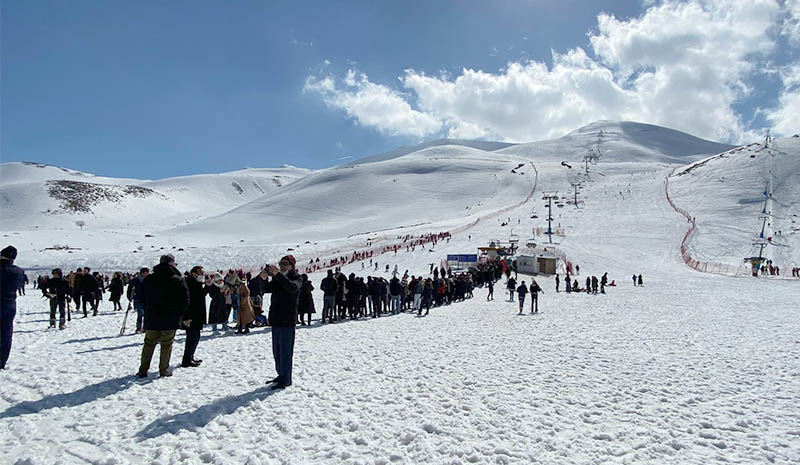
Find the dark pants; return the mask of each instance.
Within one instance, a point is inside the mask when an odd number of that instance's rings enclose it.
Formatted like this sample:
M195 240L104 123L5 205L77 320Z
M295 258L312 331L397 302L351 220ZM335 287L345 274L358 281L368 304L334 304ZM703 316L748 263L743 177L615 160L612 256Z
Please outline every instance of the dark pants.
M191 363L194 359L195 352L200 340L201 332L201 328L191 329L186 330L186 334L184 350L182 362L185 365Z
M13 321L15 316L16 310L8 311L3 308L0 317L0 369L4 369L10 354L12 342L13 330Z
M175 336L176 330L146 330L145 335L144 344L141 357L140 373L147 373L157 344L160 344L159 373L164 374L168 372L172 349Z
M95 298L95 292L84 292L82 296L83 298L83 312L84 316L87 316L87 302L89 303L93 311L93 313L97 311L97 306Z
M65 301L61 300L60 302L58 298L54 298L50 300L50 326L55 327L56 323L56 310L59 309L59 322L62 327L65 325L65 311L66 305Z
M272 326L272 347L276 370L278 375L277 384L292 385L292 375L293 353L295 337L295 326L283 327L276 327Z

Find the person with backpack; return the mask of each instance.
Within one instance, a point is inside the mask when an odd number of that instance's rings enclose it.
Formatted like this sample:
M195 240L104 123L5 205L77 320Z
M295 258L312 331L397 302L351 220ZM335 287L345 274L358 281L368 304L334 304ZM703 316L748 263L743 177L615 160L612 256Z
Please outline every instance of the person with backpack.
M518 293L519 301L519 314L522 314L524 305L524 302L528 289L524 281L522 281L516 291Z

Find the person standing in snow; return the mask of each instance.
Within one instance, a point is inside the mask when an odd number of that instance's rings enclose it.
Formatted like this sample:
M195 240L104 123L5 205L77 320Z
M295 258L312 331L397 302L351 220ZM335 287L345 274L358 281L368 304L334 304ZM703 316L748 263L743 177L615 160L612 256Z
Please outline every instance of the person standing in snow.
M48 280L45 289L45 294L50 300L50 324L49 328L56 328L56 309L60 310L59 315L59 329L62 330L65 328L66 308L66 302L70 297L70 290L68 281L64 279L61 269L57 268L52 270L52 278Z
M532 298L531 303L531 313L538 313L538 296L539 292L544 293L544 292L535 280L532 280L530 287L530 293Z
M268 274L274 278L267 285L266 292L271 294L271 302L269 310L269 322L272 328L272 346L277 376L266 384L272 384L272 389L282 389L292 385L292 367L299 296L302 286L302 279L295 269L296 259L290 254L280 259L278 266L270 265L266 267Z
M487 301L492 300L493 300L494 284L494 280L492 279L487 280L488 290Z
M108 287L110 294L109 300L113 303L114 307L114 311L122 310L120 299L123 292L124 285L121 277L121 273L115 272L111 281Z
M571 279L568 273L565 279L565 285L566 291L567 293L571 293L572 290L571 285Z
M78 268L75 272L70 275L70 285L72 289L73 295L73 300L77 311L80 309L82 292L81 287L81 280L83 276L83 272L82 268Z
M300 324L303 326L311 326L311 322L312 316L315 312L315 308L312 294L314 287L306 274L301 274L302 283L298 305L298 312ZM308 324L304 320L304 315L308 315Z
M556 274L555 279L555 285L557 294L559 291L560 293L559 288L560 282L560 278L558 274Z
M639 274L638 277L638 285L639 287L643 286L643 278L642 274Z
M25 295L25 287L28 285L29 281L27 274L23 271L23 282L21 286L19 288L19 294L24 296Z
M156 344L160 345L159 373L161 377L168 377L173 375L169 369L172 348L176 332L189 305L189 290L183 276L177 268L174 256L170 255L163 255L149 276L143 281L145 313L144 327L145 331L144 345L142 350L140 367L137 376L142 379L147 377Z
M228 322L229 310L226 303L226 296L229 291L225 285L222 275L212 275L212 284L209 288L208 292L211 299L208 317L208 324L211 324L213 333L217 334L217 325L221 323L223 332L229 330Z
M632 277L633 283L633 284L636 288L637 284L637 275L635 274L634 273Z
M17 250L13 246L9 246L0 251L0 369L5 369L7 361L9 358L12 344L13 330L13 324L16 313L16 301L18 288L24 284L23 270L13 264L17 254Z
M524 302L528 289L524 281L522 281L516 291L518 293L519 303L519 314L522 314L523 310Z
M327 270L327 277L322 280L321 284L321 288L323 292L323 306L321 323L325 324L327 320L333 321L333 312L335 312L336 298L338 287L338 282L334 279L332 270Z
M514 294L517 287L516 286L516 280L513 278L509 277L507 281L507 289L509 292L509 301L512 302L514 301Z
M143 332L144 322L144 297L143 282L150 272L149 268L143 266L135 277L128 284L127 296L128 300L133 302L133 306L137 313L136 330L136 334ZM76 309L79 304L76 296Z
M591 279L588 275L586 278L585 285L586 283L586 290L587 294L590 294L591 292Z
M206 296L209 292L211 285L210 278L205 276L204 270L202 266L194 266L190 271L190 277L185 280L189 293L189 303L182 318L182 326L186 333L183 356L181 366L185 368L199 366L202 361L195 359L195 353L200 340L201 331L206 322Z
M80 284L81 296L83 300L83 308L84 318L88 317L86 306L88 302L91 307L93 312L93 316L97 316L97 303L95 299L95 294L99 285L97 280L91 273L91 269L85 266L83 274L80 279Z

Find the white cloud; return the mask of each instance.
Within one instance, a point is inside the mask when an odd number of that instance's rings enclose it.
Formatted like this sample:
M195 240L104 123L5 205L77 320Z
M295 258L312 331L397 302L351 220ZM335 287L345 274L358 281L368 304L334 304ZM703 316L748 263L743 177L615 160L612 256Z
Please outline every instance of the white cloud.
M778 107L767 112L767 118L772 124L775 135L782 136L788 136L793 134L800 133L800 65L795 65L788 68L782 72L782 78L784 85L784 89L779 98Z
M800 43L800 0L786 0L785 6L786 14L782 28L782 33L788 37L789 41L796 45L796 44Z
M339 87L333 77L329 76L322 78L308 77L303 91L319 93L328 106L344 110L361 125L374 127L382 132L394 135L407 135L421 137L439 132L441 128L441 122L432 116L415 110L411 106L401 95L384 86L370 82L366 75L350 70L342 81L345 86Z
M759 137L760 131L749 131L733 108L736 103L751 92L750 86L754 77L763 72L761 65L776 50L775 31L787 34L787 17L800 18L800 0L788 0L784 5L775 0L664 0L647 3L650 7L638 18L622 20L603 13L598 16L597 29L589 34L590 51L577 48L561 53L554 51L552 67L538 61L512 62L496 73L464 68L458 76L430 76L416 70L407 70L399 79L403 87L413 93L416 110L408 103L412 98L380 84L370 82L365 75L350 71L344 80L344 88L338 88L332 78L310 78L305 88L318 92L330 106L343 109L361 124L392 134L426 135L441 133L451 137L528 141L558 136L597 119L634 120L667 126L714 140L742 142ZM777 126L791 125L798 99L796 93L783 93L781 107L769 115Z

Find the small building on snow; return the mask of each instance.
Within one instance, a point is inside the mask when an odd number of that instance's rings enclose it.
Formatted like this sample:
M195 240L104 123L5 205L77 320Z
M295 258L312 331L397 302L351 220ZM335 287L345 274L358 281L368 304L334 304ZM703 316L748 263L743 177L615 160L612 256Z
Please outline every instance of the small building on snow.
M517 272L524 274L555 274L557 269L559 258L552 248L544 247L539 248L523 248L518 250L516 257Z

